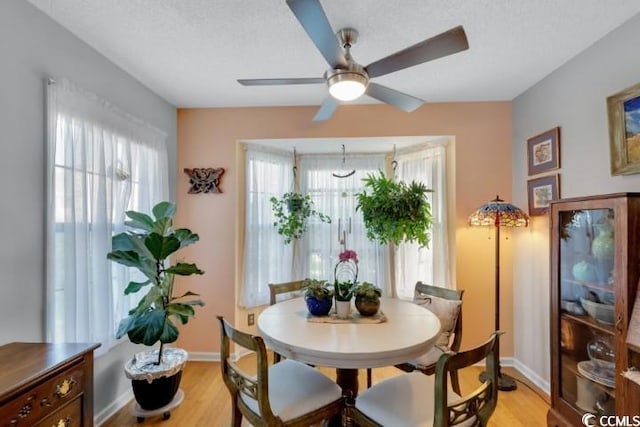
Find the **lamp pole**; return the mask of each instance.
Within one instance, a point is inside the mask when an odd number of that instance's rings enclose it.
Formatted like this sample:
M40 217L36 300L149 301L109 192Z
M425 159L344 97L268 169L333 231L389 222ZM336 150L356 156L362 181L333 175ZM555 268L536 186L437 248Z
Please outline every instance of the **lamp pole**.
M518 208L513 205L506 203L497 196L496 199L480 207L470 216L469 221L470 225L493 225L495 228L495 270L494 285L495 322L494 326L496 331L500 331L500 227L505 226L528 226L528 216ZM498 356L498 389L502 391L511 391L516 389L517 385L514 378L501 372L501 367L499 357L499 341L496 344L496 353ZM488 378L487 371L481 373L479 378L481 382L485 382Z

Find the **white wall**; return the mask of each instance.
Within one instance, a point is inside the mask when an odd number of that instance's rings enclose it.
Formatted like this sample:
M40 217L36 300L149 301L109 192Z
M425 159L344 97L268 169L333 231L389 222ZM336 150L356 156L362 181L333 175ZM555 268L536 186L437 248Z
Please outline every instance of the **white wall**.
M170 105L24 0L0 0L0 150L0 193L2 201L0 216L2 243L0 247L0 312L4 316L0 326L0 344L16 341L40 341L44 339L44 305L45 137L45 77L67 77L86 89L102 96L121 108L163 130L168 134L171 196L174 200L176 157L176 109ZM133 353L133 346L126 342L95 361L95 411L99 413L130 388L123 374L123 362Z
M631 191L640 191L640 175L611 177L609 166L609 145L606 98L611 95L640 81L640 56L637 51L640 44L640 14L629 21L571 60L521 95L513 101L513 202L522 207L527 207L527 179L526 138L557 126L561 127L561 151L560 194L561 198ZM528 230L514 234L514 297L515 357L529 373L546 382L550 380L549 317L549 225L547 217L534 217Z

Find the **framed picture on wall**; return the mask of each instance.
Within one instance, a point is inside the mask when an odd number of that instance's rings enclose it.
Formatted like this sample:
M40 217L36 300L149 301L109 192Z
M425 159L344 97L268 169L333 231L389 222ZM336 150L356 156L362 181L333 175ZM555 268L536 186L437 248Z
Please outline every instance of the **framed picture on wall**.
M529 211L529 215L532 216L544 215L548 212L550 201L559 199L559 174L556 174L528 180L527 187Z
M560 127L554 128L532 137L527 140L528 176L535 175L543 172L560 168Z
M640 84L635 85L607 98L607 104L610 141L610 162L612 175L640 174Z

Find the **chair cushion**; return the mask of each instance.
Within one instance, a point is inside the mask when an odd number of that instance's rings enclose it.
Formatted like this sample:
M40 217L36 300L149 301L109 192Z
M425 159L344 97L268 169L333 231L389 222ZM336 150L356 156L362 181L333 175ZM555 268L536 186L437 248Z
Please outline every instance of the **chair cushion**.
M318 371L302 363L293 360L287 359L269 367L269 398L272 411L284 421L290 420L315 410L341 398L342 392L340 387L330 379ZM241 398L254 412L259 413L258 401L241 393Z
M413 302L426 308L436 315L440 321L441 325L441 333L436 342L436 345L445 346L446 348L449 344L449 337L455 327L457 319L459 315L462 300L451 300L430 295L426 295L417 291L415 292Z
M428 427L433 426L434 416L434 397L435 393L434 376L427 376L417 372L413 372L400 375L383 381L373 386L357 397L355 405L358 410L381 425L397 427ZM449 387L448 392L448 401L450 405L462 398ZM473 425L475 417L458 425L467 427Z
M434 365L438 360L440 356L444 353L444 347L434 346L426 353L422 355L417 358L410 361L408 363L413 365L418 368L423 367Z

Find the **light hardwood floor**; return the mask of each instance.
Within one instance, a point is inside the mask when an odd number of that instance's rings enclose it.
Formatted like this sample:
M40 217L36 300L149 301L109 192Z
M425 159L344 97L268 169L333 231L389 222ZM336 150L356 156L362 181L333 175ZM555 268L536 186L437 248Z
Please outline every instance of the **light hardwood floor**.
M188 362L184 371L181 386L185 393L185 400L179 407L172 411L170 419L163 421L162 416L150 417L139 423L130 412L130 404L124 407L104 424L103 427L126 427L135 426L146 427L150 426L165 427L228 427L230 423L230 397L221 377L219 363L209 362ZM510 392L500 392L497 408L489 423L489 427L546 427L546 414L549 407L548 396L527 382L513 369L503 367L503 371L525 382L518 382L518 390ZM461 371L460 380L463 394L476 388L478 384L477 378L482 369L478 367L471 367ZM373 379L374 383L389 377L401 374L395 367L373 369ZM360 391L366 388L366 371L360 370ZM335 379L335 369L319 368L324 373ZM246 367L252 366L251 356L241 359L241 364Z

